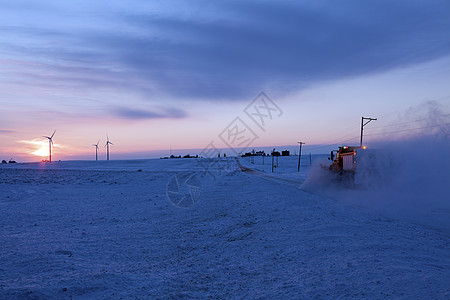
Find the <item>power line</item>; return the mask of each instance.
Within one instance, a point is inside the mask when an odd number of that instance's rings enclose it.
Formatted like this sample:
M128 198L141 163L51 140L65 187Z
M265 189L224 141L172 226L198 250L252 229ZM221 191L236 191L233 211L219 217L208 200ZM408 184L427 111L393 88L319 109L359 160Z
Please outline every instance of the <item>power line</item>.
M423 119L422 119L411 121L396 123L391 123L390 125L376 126L370 128L372 129L381 128L390 127L398 125L402 125L407 124L424 121L432 119L430 118L425 118ZM433 116L433 118L438 118L448 116L450 115L450 112L449 114L445 114Z
M335 145L342 144L347 142L352 141L359 138L359 136L356 136L352 138L347 140L341 140L337 141L334 143L321 146L310 148L307 149L309 150L313 150L320 149L333 146Z
M439 125L434 125L417 128L412 129L402 130L390 132L383 133L365 134L365 136L371 136L380 135L397 133L402 132L412 131L422 129L437 127L441 126L450 125L450 123L447 123ZM350 139L346 140L336 140L336 142L329 144L315 147L309 148L307 149L310 150L315 150L330 147L336 145L343 144L347 142L352 141L358 138L359 138L359 136L355 136Z
M353 132L334 140L332 143L325 145L309 148L309 150L314 150L321 149L329 147L336 145L343 144L352 141L361 137L357 136L353 136L351 139L342 140L347 137L355 134L353 130ZM449 125L449 123L438 125L431 125L417 128L409 129L394 131L390 132L380 133L365 134L365 136L372 136L390 134L403 132L414 131L416 130L430 128ZM430 118L425 118L416 120L389 124L390 125L376 126L372 127L371 130L373 129L391 127L401 125L415 123L432 119ZM439 99L435 99L431 100L440 102L443 101L447 101L450 99L450 95ZM447 112L446 114L442 114L433 116L433 118L441 118L445 117L450 116ZM395 112L391 112L386 114L382 114L381 116L385 116L395 114Z
M410 129L401 130L397 131L381 133L366 134L366 136L370 136L379 135L389 134L403 132L412 131L422 129L437 127L443 126L450 125L450 123L444 123L446 124L433 125L422 127Z
M349 131L353 128L353 130L356 126L356 124L355 124L339 130L339 132L344 132L350 131L351 132L350 133L345 135L338 138L333 139L332 141L336 141L335 145L336 144L343 140L342 139L355 135L357 131L355 130ZM322 137L322 139L327 139L327 137L335 137L338 133L338 132L333 134L328 134ZM316 148L312 148L310 149L314 149ZM330 144L333 145L335 144ZM320 148L322 148L321 146Z

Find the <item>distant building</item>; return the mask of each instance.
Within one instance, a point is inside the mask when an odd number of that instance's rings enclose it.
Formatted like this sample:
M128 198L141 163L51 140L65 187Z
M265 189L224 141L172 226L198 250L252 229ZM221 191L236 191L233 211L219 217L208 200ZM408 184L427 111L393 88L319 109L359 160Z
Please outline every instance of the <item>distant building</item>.
M286 150L282 151L281 155L284 156L289 156L290 155L290 151Z
M276 151L273 151L272 154L274 156L280 156L280 152Z
M256 151L255 153L254 149L252 152L248 152L244 154L240 155L243 157L252 156L264 156L266 155L264 151L263 150L259 151Z

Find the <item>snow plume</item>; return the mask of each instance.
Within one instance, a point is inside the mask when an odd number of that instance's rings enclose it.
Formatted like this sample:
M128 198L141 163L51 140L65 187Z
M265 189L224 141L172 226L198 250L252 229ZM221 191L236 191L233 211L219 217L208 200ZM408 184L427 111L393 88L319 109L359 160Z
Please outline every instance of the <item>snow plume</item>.
M423 127L420 132L413 135L407 135L391 141L374 143L371 147L381 149L380 155L389 153L389 166L384 179L372 193L379 198L383 198L390 203L395 204L401 207L406 206L412 209L446 212L448 219L450 220L450 173L450 146L449 135L450 115L443 105L435 101L428 101L420 105L408 109L405 115L412 121L421 122ZM380 160L386 160L386 157L379 156Z
M302 189L308 191L317 193L318 192L339 188L338 183L333 180L335 176L328 171L328 167L331 162L325 158L320 158L315 161L308 175L308 177L305 181L301 186Z
M448 138L443 136L424 136L410 140L393 142L383 145L380 144L381 148L389 151L391 159L391 167L387 175L389 181L385 184L387 185L379 190L394 203L396 201L422 208L432 207L437 208L441 207L450 210L450 185L449 168L450 164L449 153L450 150Z
M409 123L421 123L423 127L419 135L435 136L439 137L440 136L444 137L449 135L450 123L450 119L449 104L445 105L437 101L429 100L417 106L412 107L406 111L404 119L412 122Z
M306 190L324 195L341 202L355 206L368 208L389 217L416 222L436 227L450 229L450 145L448 132L448 116L446 121L441 117L445 114L428 103L426 107L431 116L425 121L432 125L431 129L415 135L404 136L395 140L372 143L368 149L374 149L373 156L368 163L357 165L356 180L361 173L369 174L362 181L357 179L354 187L340 181L336 181L332 174L325 168L315 167L311 172L309 177L301 187ZM409 115L413 114L411 109Z
M401 114L395 117L395 121L379 127L375 124L367 130L367 134L364 135L366 141L373 142L391 140L403 140L423 136L448 136L450 132L450 97L442 99L445 101L428 100L418 105L411 107ZM384 118L379 118L381 122Z

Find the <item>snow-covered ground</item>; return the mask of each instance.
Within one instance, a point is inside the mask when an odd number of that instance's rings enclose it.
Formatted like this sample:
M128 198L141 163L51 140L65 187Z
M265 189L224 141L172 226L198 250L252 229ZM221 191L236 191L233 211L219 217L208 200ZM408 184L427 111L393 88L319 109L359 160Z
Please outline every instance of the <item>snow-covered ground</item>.
M230 157L219 159L183 159L86 162L64 162L6 165L0 165L0 299L33 298L83 298L106 299L129 298L334 298L450 298L449 212L444 208L439 210L439 223L424 222L398 215L389 214L389 209L373 209L367 201L355 202L359 195L370 191L337 190L305 184L315 165L309 167L309 156L297 173L297 157L281 158L274 174L264 165Z

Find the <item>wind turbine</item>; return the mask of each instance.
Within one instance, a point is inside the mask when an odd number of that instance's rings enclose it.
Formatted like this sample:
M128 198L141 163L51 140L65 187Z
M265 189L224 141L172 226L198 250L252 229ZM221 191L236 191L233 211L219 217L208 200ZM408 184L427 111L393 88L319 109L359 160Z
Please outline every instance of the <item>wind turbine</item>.
M107 141L105 147L106 145L107 151L107 160L109 160L109 147L110 143L112 145L114 144L110 142L109 139L108 134L107 136Z
M96 147L96 162L98 159L98 152L99 146L98 148L99 142L99 140L97 144L94 144L92 145Z
M55 134L56 131L56 129L50 137L46 136L42 136L48 139L49 141L49 162L53 161L51 159L52 148L53 142L53 140L52 139Z

